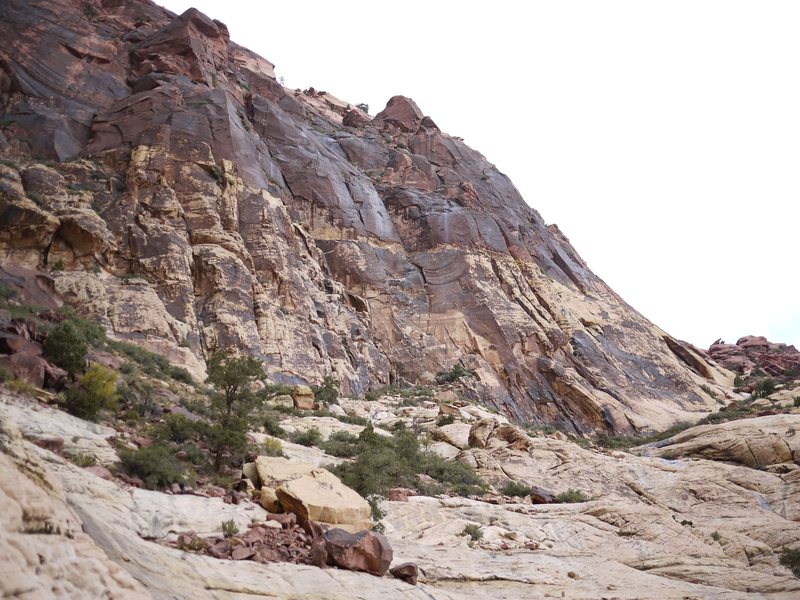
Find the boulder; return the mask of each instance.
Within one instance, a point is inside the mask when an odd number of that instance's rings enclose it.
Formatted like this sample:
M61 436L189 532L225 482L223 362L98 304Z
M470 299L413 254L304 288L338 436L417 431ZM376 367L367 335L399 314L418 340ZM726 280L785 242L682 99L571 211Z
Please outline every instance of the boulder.
M260 490L259 501L260 505L266 510L273 513L280 510L280 505L274 488L266 486L262 486Z
M357 531L371 528L371 511L368 503L356 492L343 484L337 477L328 471L310 464L293 462L281 457L270 457L258 456L255 462L260 480L263 485L261 503L264 507L265 488L270 508L266 507L271 512L278 512L277 507L273 505L270 490L274 490L277 501L284 511L295 513L301 523L311 520L340 527L352 531Z
M315 406L314 398L315 399L314 394L310 387L305 385L296 385L292 392L292 398L294 407L299 410L308 410L306 411L314 410Z
M269 400L267 403L268 406L272 407L295 408L295 402L292 396L285 394L281 394Z
M370 531L362 531L354 535L340 528L335 528L325 532L323 536L327 553L327 562L344 569L356 571L364 571L381 577L388 571L393 555L392 549L385 537L378 533Z
M360 495L340 482L334 475L323 469L315 469L312 473L285 483L276 489L278 499L283 509L295 513L300 522L311 520L340 527L349 531L359 531L372 528L370 505Z
M257 467L254 462L244 463L242 469L242 476L250 480L254 487L259 488L260 486L260 480Z
M419 571L418 567L415 563L407 562L391 568L390 571L391 575L412 585L416 585L418 579Z
M433 429L432 436L434 440L445 442L459 449L465 449L469 447L469 442L471 427L469 424L461 423L453 423Z

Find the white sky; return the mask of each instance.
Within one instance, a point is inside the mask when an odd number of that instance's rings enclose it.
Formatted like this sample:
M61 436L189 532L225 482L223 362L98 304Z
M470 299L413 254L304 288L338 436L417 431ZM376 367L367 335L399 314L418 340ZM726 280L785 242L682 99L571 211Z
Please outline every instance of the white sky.
M287 86L324 90L353 103L366 102L375 115L394 94L408 95L446 132L461 137L510 176L524 197L550 223L557 223L592 269L640 312L673 335L705 348L719 336L730 342L749 333L800 345L800 287L797 266L800 216L800 1L629 0L492 1L323 1L160 0L163 5L178 14L192 5L228 25L233 40L271 60Z

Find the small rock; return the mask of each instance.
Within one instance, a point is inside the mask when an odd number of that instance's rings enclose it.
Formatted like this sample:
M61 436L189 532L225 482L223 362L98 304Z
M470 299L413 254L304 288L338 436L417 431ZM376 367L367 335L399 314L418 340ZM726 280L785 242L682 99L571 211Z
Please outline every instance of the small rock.
M231 543L227 540L223 540L212 545L207 550L208 554L216 558L228 558L231 550Z
M279 523L282 528L287 529L292 527L297 524L297 516L293 513L270 513L266 515L266 521L273 521Z
M234 560L245 560L255 556L257 550L243 546L237 546L231 553L231 558Z
M390 569L391 575L412 585L416 585L417 583L419 571L418 567L415 563L407 562L399 565Z
M549 490L536 486L531 487L530 499L533 504L547 504L556 502L556 495Z
M63 456L64 439L59 437L47 437L34 440L35 445L39 447L54 453L60 456Z
M90 472L104 480L111 481L114 479L113 474L105 467L98 465L91 466L85 467L84 471Z
M406 488L399 487L387 490L386 495L387 500L392 501L407 502L410 496L416 496L417 492L414 490Z

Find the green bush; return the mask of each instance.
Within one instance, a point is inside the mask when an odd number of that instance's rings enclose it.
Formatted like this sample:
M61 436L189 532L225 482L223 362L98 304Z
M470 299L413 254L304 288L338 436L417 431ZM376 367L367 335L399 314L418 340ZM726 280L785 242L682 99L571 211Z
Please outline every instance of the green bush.
M84 369L89 348L86 340L74 323L69 319L53 328L45 340L44 345L45 354L52 362L61 367L72 375Z
M323 405L330 404L334 404L338 403L339 391L339 386L340 382L332 376L325 376L322 386L313 386L312 389L316 401Z
M274 417L270 415L267 415L264 420L264 429L266 433L274 437L285 439L287 435L287 433L281 426L278 420Z
M421 450L416 435L400 425L391 437L378 435L370 425L365 428L357 438L354 461L329 467L344 483L366 497L374 494L383 495L392 487L404 487L413 488L426 493L440 491L428 489L418 478L417 474L424 474L434 479L441 488L452 492L464 494L479 493L484 485L475 472L468 466L461 463L448 461L438 455ZM342 448L349 453L350 449L342 443Z
M796 396L794 399L794 407L800 407L800 396Z
M795 577L800 578L800 549L790 549L786 548L782 552L779 560L781 565L791 570Z
M358 444L359 438L351 433L344 431L338 431L331 434L327 441L323 443L321 447L325 453L335 457L350 458L355 456L358 451Z
M289 441L305 446L320 446L322 442L322 437L320 432L316 427L312 427L304 431L296 431L289 436Z
M440 427L452 424L455 422L455 416L451 414L443 415L438 418L436 424L439 428Z
M0 302L4 303L16 296L16 291L11 288L7 284L0 282Z
M460 535L470 537L472 541L476 541L480 540L483 536L482 530L480 526L476 524L469 524L465 526Z
M141 478L147 488L152 489L162 488L176 482L181 483L186 483L186 475L185 470L175 456L173 449L162 443L158 442L149 446L140 448L136 450L124 450L120 451L121 466L129 474Z
M171 366L170 371L170 377L175 380L181 382L192 385L194 384L194 380L189 372L185 368L178 366Z
M508 481L501 489L501 493L506 496L515 497L525 497L531 494L531 487L515 481Z
M9 371L4 367L0 366L0 383L3 383L11 380L13 377L12 373Z
M203 436L207 431L207 425L202 422L196 422L181 414L173 413L166 416L161 423L154 426L152 432L152 436L158 440L175 442L181 444L188 441L197 439Z
M281 457L285 457L285 456L281 442L278 439L270 438L265 440L263 444L260 449L261 454L265 456Z
M567 491L561 493L556 496L556 501L560 503L577 503L586 502L591 499L581 491L569 488Z
M101 409L114 410L118 399L116 388L117 373L95 363L79 378L78 385L69 389L66 394L65 407L68 412L80 418L92 421L96 420Z
M759 381L756 385L754 391L754 396L760 398L765 398L772 394L776 389L776 384L774 380L770 378L764 378Z
M436 381L440 384L451 383L464 377L475 376L475 371L472 369L468 369L462 366L460 363L456 363L449 371L442 371L436 374Z

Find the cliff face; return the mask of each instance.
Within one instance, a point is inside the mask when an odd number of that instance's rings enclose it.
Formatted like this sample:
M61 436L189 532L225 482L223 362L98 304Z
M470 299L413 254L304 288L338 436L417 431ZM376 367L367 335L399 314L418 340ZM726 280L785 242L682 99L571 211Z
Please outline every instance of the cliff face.
M676 341L638 314L591 272L561 232L526 205L508 178L458 138L445 134L409 99L398 95L374 118L323 92L286 90L276 81L271 63L230 41L226 26L191 9L178 17L146 1L7 0L0 7L0 153L0 260L31 268L52 269L57 292L84 312L100 319L117 336L139 341L202 374L207 353L231 345L262 358L274 380L317 382L331 373L341 380L344 394L398 381L425 382L459 362L476 371L472 393L516 419L552 422L582 430L658 427L717 406L708 391L728 378L696 351Z

